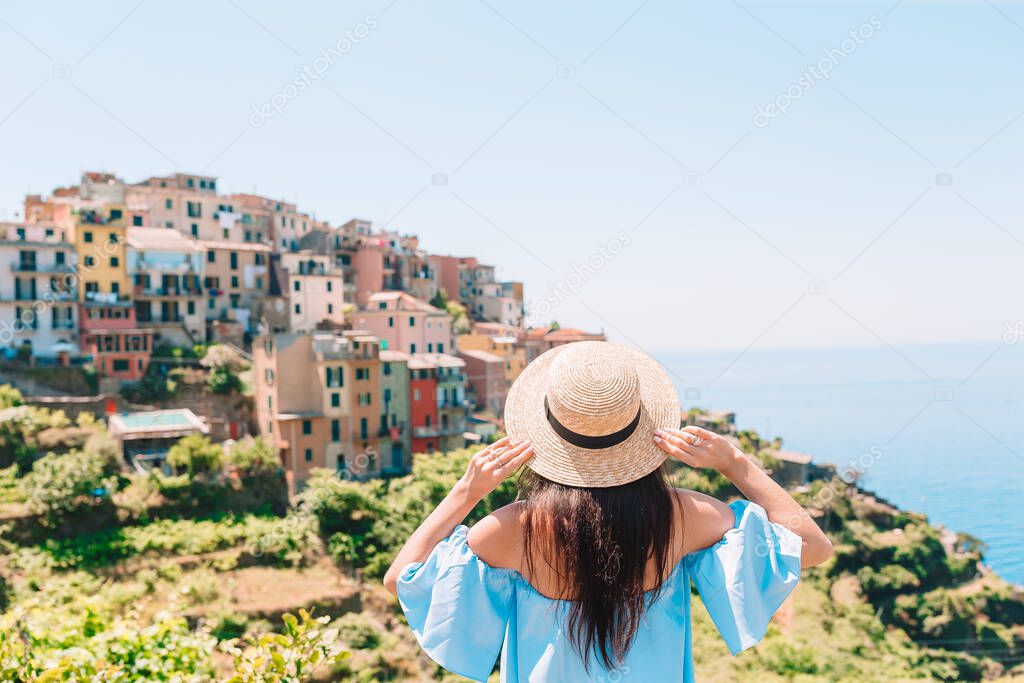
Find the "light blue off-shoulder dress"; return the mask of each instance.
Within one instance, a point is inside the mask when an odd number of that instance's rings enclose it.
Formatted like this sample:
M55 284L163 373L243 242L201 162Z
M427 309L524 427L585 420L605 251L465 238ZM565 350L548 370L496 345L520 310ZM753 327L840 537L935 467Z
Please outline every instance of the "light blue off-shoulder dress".
M674 569L655 599L652 594L641 626L624 662L609 672L598 658L592 655L588 672L568 638L566 624L569 603L541 596L516 570L489 567L472 552L467 543L467 527L460 526L434 549L425 562L405 566L398 583L399 601L418 642L428 655L447 670L476 681L487 681L500 652L502 683L599 681L607 683L626 682L690 683L694 680L690 623L690 582L694 583L717 629L734 655L762 640L770 619L800 580L801 539L789 529L770 521L762 507L744 500L730 504L735 516L734 526L713 546L685 557Z

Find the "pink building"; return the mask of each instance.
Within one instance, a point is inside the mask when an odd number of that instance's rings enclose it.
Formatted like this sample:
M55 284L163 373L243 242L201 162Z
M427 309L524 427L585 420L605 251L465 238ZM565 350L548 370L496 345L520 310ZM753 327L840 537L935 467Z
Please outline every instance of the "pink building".
M452 320L450 315L404 292L376 292L368 297L366 309L358 311L352 315L354 328L364 330L386 341L389 349L411 354L420 353L447 353L455 350L452 332Z
M457 354L465 363L466 377L477 408L491 413L497 417L503 414L505 400L509 387L506 377L506 361L502 356L481 350L468 349Z
M461 300L463 270L467 268L474 268L478 265L476 259L472 257L460 257L444 255L430 255L430 262L436 272L440 287L444 289L450 300Z

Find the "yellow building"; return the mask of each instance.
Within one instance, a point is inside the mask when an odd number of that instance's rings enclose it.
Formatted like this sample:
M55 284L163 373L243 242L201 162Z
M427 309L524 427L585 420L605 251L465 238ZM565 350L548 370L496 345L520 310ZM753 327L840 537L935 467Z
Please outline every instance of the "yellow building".
M114 303L130 301L132 288L127 268L127 225L125 205L112 204L94 208L81 208L74 217L74 243L77 256L79 301L84 302Z

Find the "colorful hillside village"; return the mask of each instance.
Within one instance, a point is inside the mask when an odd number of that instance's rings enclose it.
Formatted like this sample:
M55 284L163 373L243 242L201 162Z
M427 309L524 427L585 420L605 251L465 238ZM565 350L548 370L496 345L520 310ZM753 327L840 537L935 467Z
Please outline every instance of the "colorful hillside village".
M522 282L496 280L494 267L471 257L431 254L420 246L418 236L374 229L369 221L354 219L340 226L318 219L286 201L255 194L218 194L218 178L180 173L129 184L111 173L87 172L76 185L25 196L22 220L0 224L0 354L5 368L88 368L98 377L98 396L112 395L145 379L172 349L224 344L252 363L248 417L231 426L230 438L256 432L273 442L294 491L315 468L330 468L358 479L408 473L414 453L445 452L489 437L499 428L507 389L529 362L552 347L581 340L604 340L603 333L526 325ZM110 421L126 436L152 447L138 455L159 456L160 432L147 433L145 417L123 415ZM183 412L199 411L198 432L208 421L209 403L196 401ZM149 421L156 426L172 420L164 409ZM194 419L178 416L188 432Z

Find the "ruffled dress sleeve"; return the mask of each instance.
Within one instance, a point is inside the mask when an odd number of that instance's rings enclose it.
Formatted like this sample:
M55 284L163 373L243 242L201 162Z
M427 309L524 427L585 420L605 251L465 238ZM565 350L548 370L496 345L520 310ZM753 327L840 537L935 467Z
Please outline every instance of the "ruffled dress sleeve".
M472 552L467 541L468 528L460 524L449 537L439 543L424 562L407 565L399 577L397 589L400 604L419 644L430 657L447 670L476 681L486 681L493 669L503 643L514 600L514 584L511 570L490 567Z
M800 577L802 541L800 537L784 526L771 522L762 506L742 500L730 504L735 516L735 524L717 544L688 556L685 561L690 575L713 622L725 641L730 652L735 655L759 642L765 635L770 619L797 585Z

